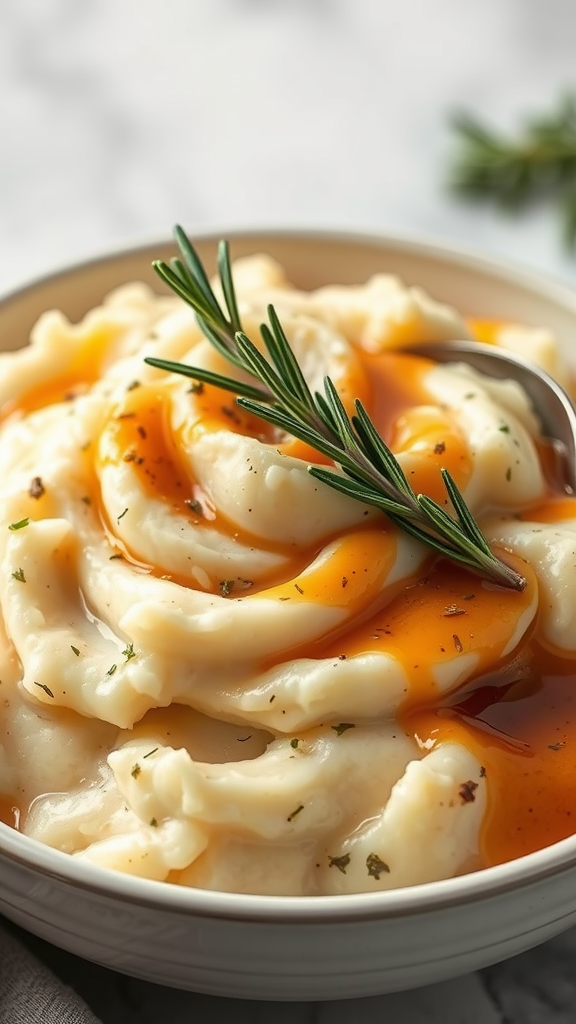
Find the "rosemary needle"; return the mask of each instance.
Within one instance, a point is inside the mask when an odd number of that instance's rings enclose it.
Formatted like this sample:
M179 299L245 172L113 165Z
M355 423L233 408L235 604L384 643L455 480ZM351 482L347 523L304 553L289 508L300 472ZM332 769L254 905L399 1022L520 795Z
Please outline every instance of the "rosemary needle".
M447 469L441 471L454 516L426 495L415 493L395 456L384 442L360 401L355 402L355 415L349 416L330 377L324 378L324 392L311 392L273 306L268 307L268 322L260 326L265 355L242 331L232 276L228 243L221 241L218 251L218 272L224 298L224 309L217 300L201 261L182 228L176 226L175 235L182 258L153 262L154 269L170 288L194 309L201 329L219 353L243 374L241 380L202 368L151 357L145 359L149 365L233 392L240 407L299 439L334 462L339 469L312 465L307 469L317 479L352 498L382 510L400 528L441 555L464 566L498 585L522 591L526 581L492 552Z

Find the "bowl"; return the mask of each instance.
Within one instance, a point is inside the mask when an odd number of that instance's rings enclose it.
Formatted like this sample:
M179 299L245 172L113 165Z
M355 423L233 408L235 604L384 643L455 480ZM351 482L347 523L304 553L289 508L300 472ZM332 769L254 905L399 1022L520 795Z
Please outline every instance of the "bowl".
M7 917L45 940L106 967L156 983L223 996L273 1000L324 1000L366 996L428 984L489 965L540 943L576 922L576 836L509 863L448 880L374 894L316 897L265 897L196 890L109 872L68 856L0 825L0 908ZM576 295L552 282L460 250L423 242L356 235L301 232L228 233L235 255L265 250L278 259L296 284L310 288L331 282L360 282L376 271L390 271L464 311L551 327L569 359L576 328ZM36 319L47 308L59 307L76 320L116 285L139 278L157 285L150 263L153 258L168 258L173 246L165 242L118 253L58 272L0 301L0 336L4 349L23 346ZM212 266L217 234L196 239L201 257Z

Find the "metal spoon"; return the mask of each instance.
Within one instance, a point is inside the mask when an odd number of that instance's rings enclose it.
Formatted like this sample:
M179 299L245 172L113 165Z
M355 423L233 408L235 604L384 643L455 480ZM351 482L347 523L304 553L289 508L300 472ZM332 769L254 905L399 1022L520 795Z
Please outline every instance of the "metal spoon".
M499 379L512 379L518 382L531 400L534 412L539 419L544 437L554 449L560 478L567 494L576 494L576 410L569 396L555 380L535 363L493 346L471 341L451 341L410 346L409 351L442 363L459 361L467 363L485 375Z

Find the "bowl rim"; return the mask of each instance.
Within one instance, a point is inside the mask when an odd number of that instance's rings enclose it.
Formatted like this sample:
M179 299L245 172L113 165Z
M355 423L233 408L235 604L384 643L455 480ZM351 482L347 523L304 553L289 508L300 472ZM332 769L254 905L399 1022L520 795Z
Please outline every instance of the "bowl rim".
M236 893L182 886L140 877L90 863L42 844L0 822L0 862L8 860L23 868L73 888L120 903L161 910L172 914L246 922L293 923L348 923L378 919L390 921L458 908L522 891L550 878L575 872L576 866L576 835L511 861L451 878L383 891L319 896L282 896Z
M185 228L190 238L200 243L214 242L215 246L220 239L227 239L231 245L235 242L270 239L358 245L366 245L370 247L395 249L401 254L431 257L443 263L450 263L456 259L467 269L491 274L506 282L537 291L543 296L568 307L576 314L576 290L561 279L516 260L504 258L481 248L464 245L442 236L346 229L337 229L290 226L260 226L224 228L217 225L195 230ZM162 249L175 244L172 237L147 235L131 241L127 240L70 263L65 262L48 271L0 292L0 305L18 301L34 290L64 278L69 274L86 271L116 260L144 255L154 248Z
M391 920L469 904L521 890L555 876L559 877L576 869L576 834L506 863L451 878L390 890L326 896L275 896L234 893L180 886L135 876L95 865L47 846L0 822L0 861L4 858L23 868L94 895L107 897L119 902L204 918L276 923L348 923L373 920ZM444 265L457 261L467 269L495 277L501 282L520 286L565 308L576 316L576 291L550 275L506 259L444 239L406 234L315 228L253 227L228 229L208 228L188 232L195 241L216 244L221 237L233 242L279 240L359 245L395 250L404 255L430 258ZM0 294L0 308L22 300L37 289L112 262L149 254L155 248L162 250L172 243L167 237L125 242L77 262L62 265Z

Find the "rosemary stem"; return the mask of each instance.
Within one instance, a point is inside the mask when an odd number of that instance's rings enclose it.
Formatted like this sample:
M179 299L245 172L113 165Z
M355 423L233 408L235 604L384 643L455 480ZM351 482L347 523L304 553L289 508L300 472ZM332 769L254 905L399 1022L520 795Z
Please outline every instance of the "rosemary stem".
M439 554L466 567L498 585L520 591L525 587L525 580L492 552L449 473L442 471L449 502L455 513L455 517L425 495L416 495L395 456L382 439L365 408L356 400L354 415L350 418L330 377L324 379L324 393L312 395L273 306L268 306L268 321L260 328L264 351L243 333L235 292L228 245L222 241L218 253L218 269L225 307L217 301L200 259L182 229L175 228L182 259L172 260L172 267L158 260L152 265L164 281L195 310L199 326L216 350L254 383L180 363L149 357L144 360L150 365L234 392L239 406L300 440L333 461L335 468L312 465L307 468L315 478L349 497L382 510L398 527Z

